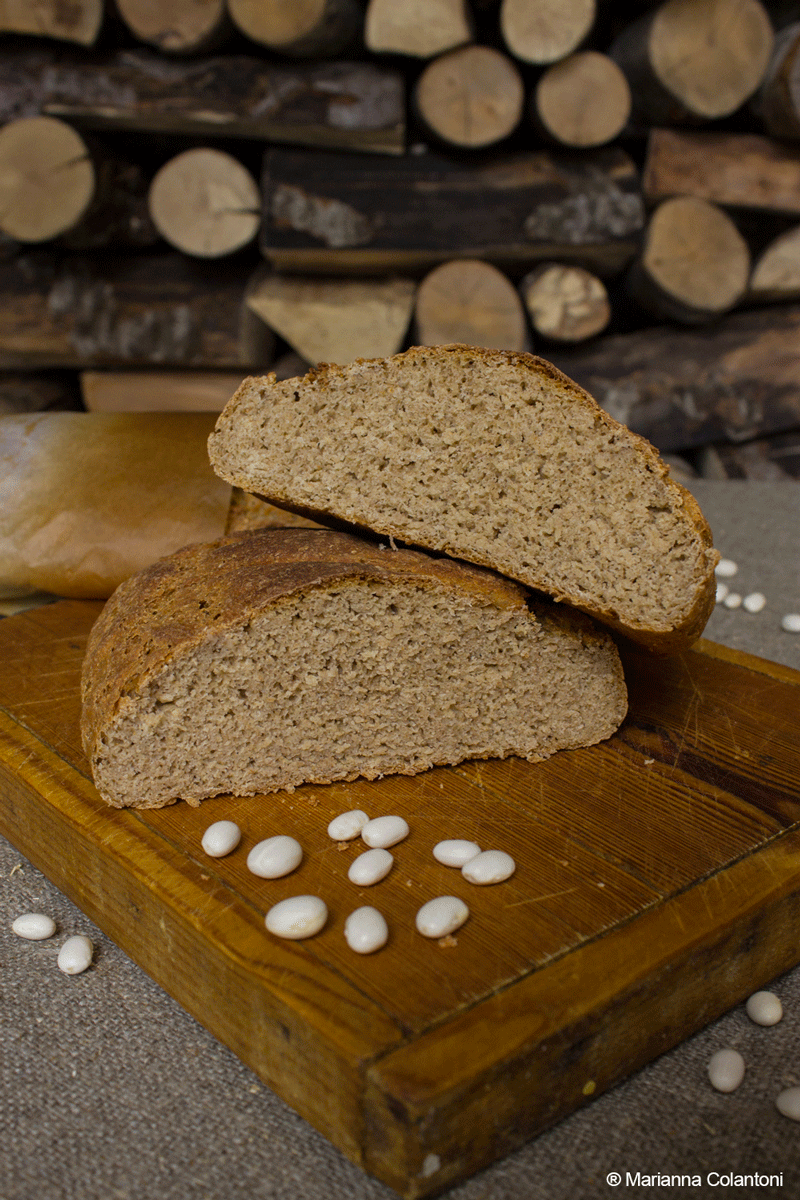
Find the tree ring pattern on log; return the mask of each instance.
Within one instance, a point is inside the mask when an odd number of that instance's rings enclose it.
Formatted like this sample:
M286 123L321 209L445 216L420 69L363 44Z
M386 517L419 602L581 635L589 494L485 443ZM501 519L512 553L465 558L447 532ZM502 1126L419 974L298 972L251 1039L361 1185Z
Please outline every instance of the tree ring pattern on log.
M758 0L717 0L713 3L695 0L666 0L655 12L649 34L649 46L654 74L665 89L683 103L692 114L709 119L724 117L734 112L757 90L767 70L774 40L769 17Z

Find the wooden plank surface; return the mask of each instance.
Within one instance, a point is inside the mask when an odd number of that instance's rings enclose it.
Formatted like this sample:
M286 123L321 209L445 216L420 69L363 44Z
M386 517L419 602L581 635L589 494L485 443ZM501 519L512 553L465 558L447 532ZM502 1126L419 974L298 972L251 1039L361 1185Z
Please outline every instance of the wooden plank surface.
M421 775L302 788L267 798L218 797L193 810L183 803L158 811L111 811L97 797L79 741L78 679L85 641L100 603L65 601L0 622L0 830L148 972L350 1158L410 1198L452 1185L616 1082L800 960L800 884L795 870L800 843L800 673L706 643L677 659L653 659L642 651L624 651L632 711L618 734L601 746L557 755L546 763L474 762ZM412 828L389 877L375 888L356 889L345 876L357 846L341 849L326 836L330 817L352 807L404 814ZM511 881L478 889L434 861L429 850L444 836L464 836L511 852L518 864ZM332 913L326 930L306 943L279 943L264 930L263 915L272 902L299 891L321 894ZM294 876L265 882L246 871L245 855L254 842L279 831L296 835L307 855ZM450 946L428 941L414 932L413 915L423 901L443 892L464 896L472 915ZM390 943L375 956L355 956L341 936L345 915L365 902L378 905L390 921ZM227 859L208 860L199 848L203 830L222 816L237 820L243 831L242 846Z

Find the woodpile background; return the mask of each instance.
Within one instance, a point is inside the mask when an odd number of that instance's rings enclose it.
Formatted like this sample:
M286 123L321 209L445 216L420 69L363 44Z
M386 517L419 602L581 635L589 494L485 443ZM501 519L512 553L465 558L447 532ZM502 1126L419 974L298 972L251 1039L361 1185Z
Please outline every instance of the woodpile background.
M91 411L219 410L246 373L299 374L312 363L394 353L408 345L458 342L536 351L583 384L610 413L652 441L679 471L720 478L800 478L800 5L762 0L304 0L70 0L0 0L0 412L85 408Z

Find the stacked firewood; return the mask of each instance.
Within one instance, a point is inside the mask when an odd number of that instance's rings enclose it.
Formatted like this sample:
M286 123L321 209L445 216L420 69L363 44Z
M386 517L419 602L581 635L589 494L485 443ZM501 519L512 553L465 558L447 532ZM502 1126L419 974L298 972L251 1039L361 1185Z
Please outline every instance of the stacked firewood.
M555 363L683 469L721 478L800 478L800 9L768 0L368 0L115 0L0 2L0 409L219 409L245 373L272 370L287 378L316 362L395 353L409 344L467 343L535 352Z

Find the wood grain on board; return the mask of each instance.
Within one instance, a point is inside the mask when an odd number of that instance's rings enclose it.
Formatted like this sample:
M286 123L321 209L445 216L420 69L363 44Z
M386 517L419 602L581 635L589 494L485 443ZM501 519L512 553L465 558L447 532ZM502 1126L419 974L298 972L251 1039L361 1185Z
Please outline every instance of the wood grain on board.
M268 797L217 797L194 809L182 803L160 810L112 810L99 801L80 744L78 682L85 641L100 603L64 601L0 622L0 830L173 996L351 1159L408 1198L429 1195L455 1183L585 1103L800 960L800 744L800 673L705 642L673 660L623 649L631 710L619 733L598 747L559 754L541 765L516 760L471 762L414 776L306 787ZM404 815L412 828L389 877L375 888L356 889L346 878L357 845L337 846L325 832L332 816L351 808ZM513 878L495 887L477 888L431 858L431 846L443 836L463 836L511 852L518 865ZM322 895L330 908L328 926L307 942L280 943L265 931L263 914L277 900L301 892ZM306 850L301 868L283 880L265 881L246 871L245 857L255 841L279 832L295 835ZM460 894L470 906L470 919L447 945L421 938L413 927L417 907L436 894ZM378 905L390 921L390 943L377 955L357 956L347 948L342 931L349 910L366 903ZM241 847L226 859L208 860L199 848L204 828L221 817L236 820L243 832Z

